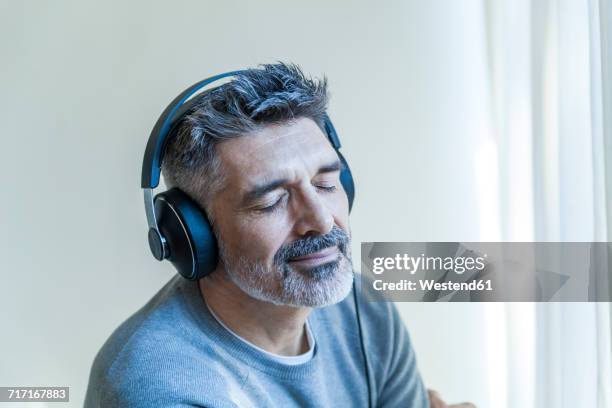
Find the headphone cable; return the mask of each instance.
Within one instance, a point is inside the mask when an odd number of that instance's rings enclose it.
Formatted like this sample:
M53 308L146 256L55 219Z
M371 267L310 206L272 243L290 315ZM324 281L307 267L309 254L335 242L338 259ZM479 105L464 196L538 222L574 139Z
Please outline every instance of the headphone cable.
M363 359L364 364L368 395L368 407L372 408L372 391L371 386L368 360L367 355L365 348L363 331L362 326L358 299L356 287L356 278L354 275L353 284L353 295L355 307L355 311L356 315L359 333L360 343Z

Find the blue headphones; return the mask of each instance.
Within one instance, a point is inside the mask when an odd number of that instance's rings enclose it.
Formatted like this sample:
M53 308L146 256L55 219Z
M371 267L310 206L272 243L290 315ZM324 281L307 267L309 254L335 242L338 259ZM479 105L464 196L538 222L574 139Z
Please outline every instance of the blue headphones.
M144 203L149 228L148 241L153 256L158 260L168 259L183 277L190 280L197 280L208 275L216 268L218 261L218 249L216 239L206 215L201 207L180 189L176 187L153 196L153 191L159 184L162 160L169 141L174 133L174 129L184 115L192 109L198 97L192 97L206 86L220 79L239 75L242 71L232 71L207 78L191 86L175 98L166 108L157 121L148 140L143 160L141 186L144 192ZM324 124L325 132L343 165L340 176L341 183L348 197L350 211L353 204L355 191L353 178L347 162L339 150L341 146L339 138L329 117L326 114Z

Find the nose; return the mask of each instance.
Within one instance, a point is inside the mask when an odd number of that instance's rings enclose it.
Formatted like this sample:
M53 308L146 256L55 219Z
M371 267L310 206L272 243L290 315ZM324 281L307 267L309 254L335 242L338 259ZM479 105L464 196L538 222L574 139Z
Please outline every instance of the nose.
M334 218L332 213L327 207L319 195L319 194L313 191L310 191L303 194L296 206L295 211L296 217L295 230L300 236L317 235L323 235L329 233L332 229L334 225Z

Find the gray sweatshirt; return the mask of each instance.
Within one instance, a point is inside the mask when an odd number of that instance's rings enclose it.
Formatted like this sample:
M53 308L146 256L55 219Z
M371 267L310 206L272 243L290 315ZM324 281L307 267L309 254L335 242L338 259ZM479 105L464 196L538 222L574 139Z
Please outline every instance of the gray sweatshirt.
M368 390L352 293L338 304L313 310L307 319L315 341L314 355L309 361L296 365L283 364L239 339L220 324L210 313L195 282L187 281L177 275L168 282L147 304L116 329L97 354L91 371L85 403L86 408L111 407L367 407ZM428 408L429 403L407 332L393 303L360 301L360 309L370 374L372 406Z

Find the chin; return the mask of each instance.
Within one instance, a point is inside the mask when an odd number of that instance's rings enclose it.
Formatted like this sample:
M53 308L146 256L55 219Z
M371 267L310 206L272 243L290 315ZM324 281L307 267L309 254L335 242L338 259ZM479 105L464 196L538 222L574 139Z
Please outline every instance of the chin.
M351 291L354 277L352 267L349 260L344 258L337 262L310 269L311 270L290 273L286 275L282 283L283 295L278 300L284 304L299 307L322 307L332 305L340 302L345 299Z
M337 261L307 269L297 268L287 265L282 268L272 268L266 267L261 264L243 262L243 268L228 268L228 274L230 278L243 292L256 299L277 305L296 307L310 307L314 308L332 305L343 301L351 291L354 277L352 263L348 257L342 255ZM239 271L243 273L235 273Z

